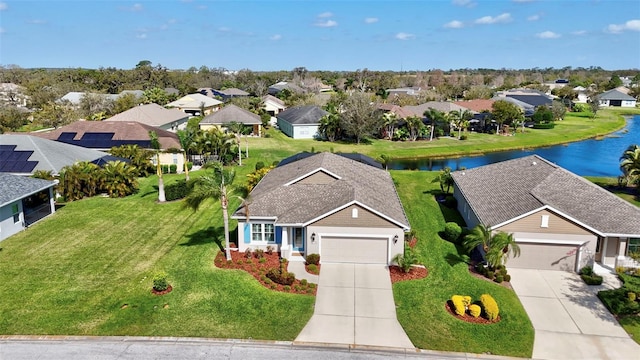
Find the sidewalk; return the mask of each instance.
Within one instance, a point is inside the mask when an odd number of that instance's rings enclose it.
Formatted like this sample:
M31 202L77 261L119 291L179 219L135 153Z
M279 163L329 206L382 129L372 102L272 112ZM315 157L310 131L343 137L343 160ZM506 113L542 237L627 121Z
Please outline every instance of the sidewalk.
M306 279L310 283L318 284L319 276L308 273L305 268L305 263L300 261L288 261L288 271L295 274L296 279Z

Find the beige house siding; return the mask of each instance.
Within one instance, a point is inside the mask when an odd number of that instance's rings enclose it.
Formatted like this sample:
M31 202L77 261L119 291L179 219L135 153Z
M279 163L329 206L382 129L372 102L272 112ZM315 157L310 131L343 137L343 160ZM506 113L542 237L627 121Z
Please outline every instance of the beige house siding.
M309 226L331 226L354 227L368 227L391 228L397 228L398 226L383 218L357 205L352 205L335 213L317 221ZM357 212L357 217L354 217L354 208Z
M321 171L319 171L305 178L304 178L297 182L299 184L328 184L336 180L337 179Z
M575 223L568 220L548 210L542 210L528 216L512 222L494 230L501 230L507 232L528 232L562 234L591 234L589 231ZM548 226L544 227L542 226L543 216L548 216Z

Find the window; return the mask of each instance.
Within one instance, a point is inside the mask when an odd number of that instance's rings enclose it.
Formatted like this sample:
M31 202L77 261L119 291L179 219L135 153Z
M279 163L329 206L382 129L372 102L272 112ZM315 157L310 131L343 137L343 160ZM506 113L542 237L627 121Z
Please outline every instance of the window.
M353 208L352 211L352 218L358 218L358 210L357 208Z
M17 203L13 204L12 205L12 209L13 219L14 223L18 223L20 220L20 218L19 207Z
M548 228L549 226L549 215L542 215L541 218L541 225L539 225L543 228Z
M257 224L253 223L251 230L252 231L251 236L252 242L275 242L275 230L273 224Z
M630 238L629 240L628 249L628 253L632 253L632 252L636 253L640 253L640 238Z

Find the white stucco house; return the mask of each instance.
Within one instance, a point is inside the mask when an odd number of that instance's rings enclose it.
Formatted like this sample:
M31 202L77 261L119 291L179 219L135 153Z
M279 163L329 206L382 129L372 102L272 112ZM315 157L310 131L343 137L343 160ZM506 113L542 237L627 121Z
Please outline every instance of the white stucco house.
M633 97L617 90L613 89L605 92L597 96L597 98L601 107L636 107L636 99Z
M309 105L290 108L277 114L277 124L279 129L288 136L294 139L312 139L318 137L318 131L320 123L320 119L329 113L315 105Z

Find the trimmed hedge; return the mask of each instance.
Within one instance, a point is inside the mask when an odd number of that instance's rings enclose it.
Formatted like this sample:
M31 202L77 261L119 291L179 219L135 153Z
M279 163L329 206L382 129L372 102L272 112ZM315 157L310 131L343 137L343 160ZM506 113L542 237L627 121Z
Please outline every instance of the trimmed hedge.
M533 125L533 128L536 129L552 129L555 127L555 123L551 122L553 123L538 123Z
M447 222L445 225L444 231L444 235L446 239L447 240L455 243L458 239L462 233L462 229L457 223L453 222Z
M317 266L320 262L320 255L318 254L309 254L308 256L307 254L306 261L307 265L315 265Z
M457 315L462 316L465 314L466 310L464 302L463 296L459 295L453 295L451 298L452 303L454 307L454 311Z
M487 294L480 295L480 301L483 309L488 320L494 321L498 318L499 314L499 309L496 301L491 295Z
M175 164L170 164L169 167L169 171L172 175L173 174L177 173L177 165Z
M601 285L603 281L603 277L595 274L591 275L582 274L580 276L587 285Z
M169 184L165 186L165 197L167 201L171 201L179 199L186 197L188 193L188 189L187 184L185 180L181 180L174 183Z
M481 313L481 308L479 305L473 304L469 306L469 314L475 318L479 317Z

